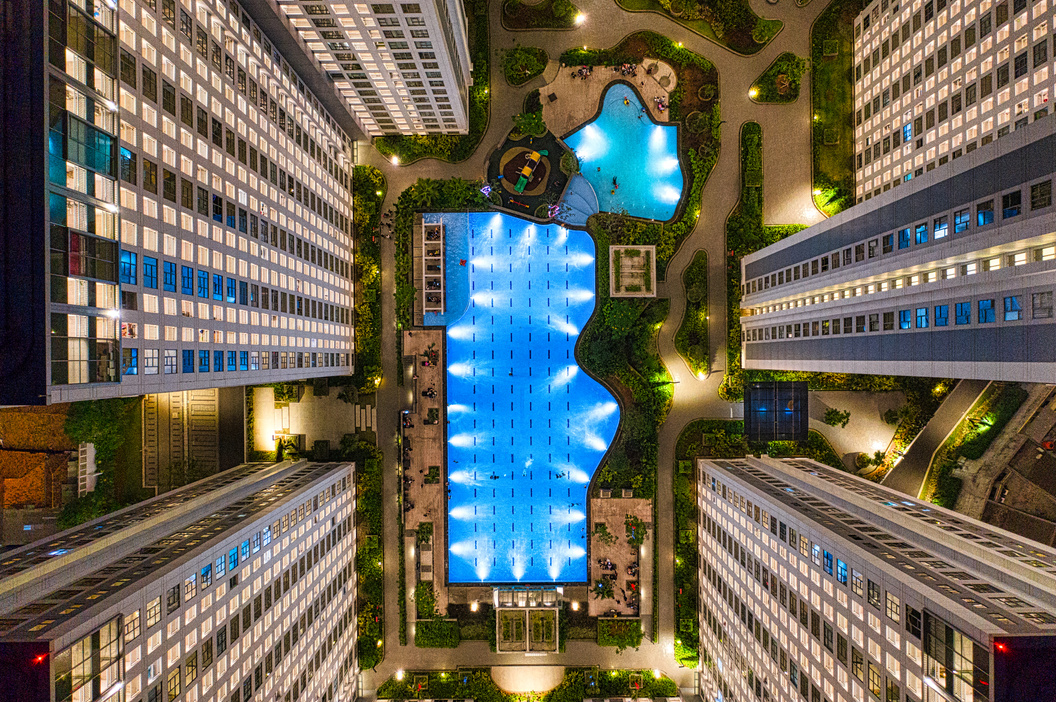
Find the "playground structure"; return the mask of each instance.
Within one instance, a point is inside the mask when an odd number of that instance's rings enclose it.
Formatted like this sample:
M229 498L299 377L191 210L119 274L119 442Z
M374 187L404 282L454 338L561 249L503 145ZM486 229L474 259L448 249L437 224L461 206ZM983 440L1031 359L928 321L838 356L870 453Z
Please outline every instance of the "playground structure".
M540 151L532 151L528 157L528 163L521 169L518 181L514 188L517 193L521 194L531 179L543 156L549 155L547 150Z

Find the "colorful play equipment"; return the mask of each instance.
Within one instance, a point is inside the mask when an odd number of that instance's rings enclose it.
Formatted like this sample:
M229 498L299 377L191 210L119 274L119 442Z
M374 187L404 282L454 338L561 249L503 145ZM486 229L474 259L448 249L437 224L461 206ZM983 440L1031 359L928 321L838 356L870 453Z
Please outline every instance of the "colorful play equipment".
M548 150L541 151L532 151L528 157L526 165L521 169L519 178L517 183L514 188L518 194L522 193L529 182L540 162L542 156L548 155Z

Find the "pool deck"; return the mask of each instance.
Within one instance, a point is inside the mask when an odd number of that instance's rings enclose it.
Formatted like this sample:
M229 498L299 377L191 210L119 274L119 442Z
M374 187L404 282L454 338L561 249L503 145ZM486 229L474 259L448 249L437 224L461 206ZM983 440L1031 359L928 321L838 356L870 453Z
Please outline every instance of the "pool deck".
M658 69L651 75L645 75L645 69L651 60L639 65L637 77L624 76L610 67L597 66L586 79L569 77L580 67L560 66L555 79L540 89L543 120L554 134L565 136L597 115L601 105L601 98L609 84L615 81L626 81L634 86L654 121L665 124L668 120L669 111L658 112L654 99L661 96L665 99L676 86L674 71L665 63L657 61ZM665 88L661 84L664 78L669 78L669 85ZM548 98L551 93L557 97L553 102Z
M608 616L613 609L622 617L650 617L652 613L653 524L651 499L614 497L608 498L590 498L590 517L591 533L596 523L604 522L610 534L617 538L613 545L604 544L597 535L591 535L589 581L591 585L606 573L616 573L614 588L615 599L596 599L592 593L588 601L588 615L593 616ZM625 521L627 515L634 515L647 524L647 536L642 548L644 555L640 557L640 550L627 544ZM637 581L641 594L639 600L640 612L634 613L630 605L632 598L627 581ZM603 571L598 564L598 559L611 561L616 567L616 571ZM640 563L638 576L634 577L627 574L627 568L633 563Z
M444 390L446 376L445 341L443 328L404 332L404 356L415 358L404 391L411 394L413 408L407 416L414 426L403 429L403 435L410 440L409 464L402 473L408 481L405 491L407 505L414 504L403 513L405 534L413 544L413 536L410 532L417 529L420 523L429 522L433 523L433 587L436 594L438 612L446 612L448 597L446 585L446 513L444 493L447 472L444 452L446 407ZM409 614L413 615L413 590L418 581L415 553L405 548L407 591L410 602ZM422 366L423 356L431 343L440 351L440 361L437 365ZM430 466L440 466L439 482L426 484L424 478ZM438 409L439 419L437 424L425 425L429 409ZM434 398L423 397L421 392L433 387L437 391Z

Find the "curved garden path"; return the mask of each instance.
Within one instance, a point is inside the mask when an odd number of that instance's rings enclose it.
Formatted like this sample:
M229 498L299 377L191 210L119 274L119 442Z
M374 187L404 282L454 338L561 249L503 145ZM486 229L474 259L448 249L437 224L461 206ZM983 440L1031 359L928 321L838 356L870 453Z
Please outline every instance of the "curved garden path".
M611 0L574 0L587 21L575 30L508 31L501 25L501 0L490 0L491 119L480 145L470 158L456 165L429 159L406 166L393 166L373 148L362 154L362 162L377 167L385 174L388 186L384 207L391 208L399 194L419 178L481 178L487 157L505 137L528 92L543 85L542 76L514 89L505 82L499 60L502 50L518 45L543 47L554 60L566 49L579 46L610 48L633 31L653 30L708 58L717 68L723 129L721 152L703 190L701 216L668 265L665 280L658 285L659 296L670 298L670 313L658 336L659 351L675 382L673 407L660 433L657 509L664 515L672 515L672 472L676 439L687 423L700 417L727 418L741 411L717 396L724 369L726 332L725 221L740 195L739 129L748 120L760 123L763 131L764 219L766 224L815 223L824 217L812 204L809 73L798 101L783 105L761 105L748 98L748 88L782 51L810 57L810 26L827 5L826 0L814 0L803 8L788 0L771 6L762 0L750 0L758 15L783 21L785 27L765 49L750 57L740 56L655 13L630 13ZM503 665L545 662L549 665L591 665L601 663L596 644L570 641L566 653L526 660L522 655L491 654L485 642L466 642L456 649L419 649L399 646L399 617L396 519L385 522L385 568L386 657L373 674L368 670L362 687L368 693L393 674L399 665L421 669L449 668L459 665ZM396 421L403 390L396 386L395 316L393 306L393 243L385 238L382 249L382 352L385 380L377 396L379 444L385 452L384 502L395 512L399 488L395 452ZM617 658L620 666L663 669L683 687L695 687L690 671L674 667L673 522L662 518L659 528L659 611L652 617L659 629L658 644L646 640L638 651L626 651ZM675 351L673 339L686 305L681 273L700 249L708 253L709 336L712 374L699 381ZM647 634L652 628L646 615L643 622ZM648 595L643 592L643 616Z

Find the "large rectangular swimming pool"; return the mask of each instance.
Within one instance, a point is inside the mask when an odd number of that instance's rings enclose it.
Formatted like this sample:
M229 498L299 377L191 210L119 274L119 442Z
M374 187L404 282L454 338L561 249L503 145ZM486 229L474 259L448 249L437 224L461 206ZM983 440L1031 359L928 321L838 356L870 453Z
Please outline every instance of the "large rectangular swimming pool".
M444 220L447 233L448 314L433 321L447 325L447 360L448 581L452 583L585 582L587 578L587 488L615 433L620 416L614 396L577 366L573 346L595 307L595 246L588 233L535 224L505 214L475 213L426 216L428 221Z

